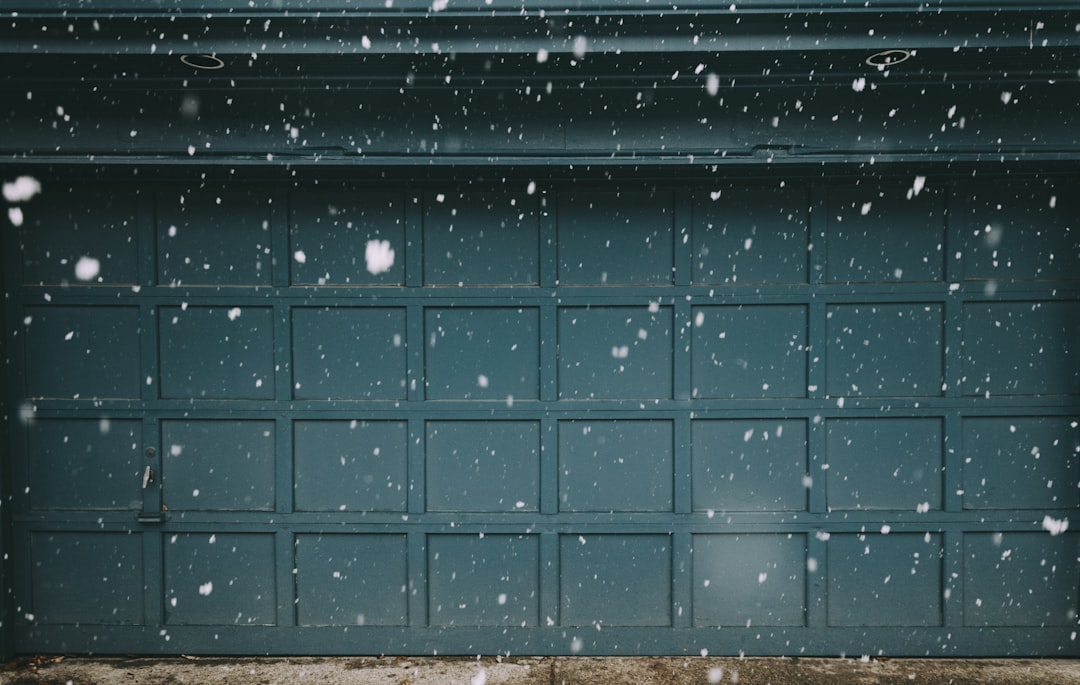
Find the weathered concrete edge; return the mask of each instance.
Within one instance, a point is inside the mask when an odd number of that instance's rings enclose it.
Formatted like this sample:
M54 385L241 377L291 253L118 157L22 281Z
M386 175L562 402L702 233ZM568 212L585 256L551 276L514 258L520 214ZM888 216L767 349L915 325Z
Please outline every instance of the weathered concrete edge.
M268 685L302 683L331 683L338 685L596 685L626 683L637 685L691 685L725 683L736 685L868 685L900 683L923 685L1080 685L1080 659L903 659L873 660L833 658L585 657L456 658L452 657L367 657L237 658L41 657L20 659L6 665L0 673L0 685L135 685L195 683L202 685Z

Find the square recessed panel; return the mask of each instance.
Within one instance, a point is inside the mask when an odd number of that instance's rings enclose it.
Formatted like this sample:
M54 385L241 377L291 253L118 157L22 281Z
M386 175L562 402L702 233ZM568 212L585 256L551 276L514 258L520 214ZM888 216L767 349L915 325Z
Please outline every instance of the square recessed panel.
M965 395L1080 395L1080 365L1076 360L1080 352L1080 301L1060 302L1028 302L968 303L964 306L964 376L963 385Z
M559 497L561 511L673 511L673 424L667 420L611 420L581 421L567 420L559 422Z
M332 192L312 192L306 191L290 194L290 219L291 247L290 254L291 282L296 285L403 285L405 281L404 198L395 193L358 192L343 190Z
M1056 534L1042 532L970 533L964 534L964 624L970 626L1071 626L1075 629L1080 606L1080 535L1074 533Z
M302 626L367 626L406 625L408 621L408 585L406 536L402 535L334 534L330 535L298 534L295 545L296 561L297 623Z
M558 237L559 283L565 285L669 284L673 282L673 200L670 192L644 191L564 193L558 197Z
M970 417L963 419L963 500L965 509L1074 509L1080 506L1080 461L1080 428L1073 417L1011 417L978 418Z
M222 533L163 534L165 572L164 577L165 607L165 622L170 625L266 626L276 624L277 592L275 582L277 571L273 534Z
M886 535L833 534L829 539L827 550L828 600L828 626L942 626L942 540L940 534L892 534Z
M37 418L28 424L28 449L29 493L31 508L37 510L139 510L142 506L141 478L143 474L142 437L142 422L135 420L97 419L59 419Z
M939 304L867 304L863 305L836 305L827 308L827 393L833 396L902 397L941 396L943 380L943 306Z
M560 588L561 598L560 623L565 626L587 626L600 628L615 626L671 626L671 548L669 535L611 535L565 535L560 537Z
M429 623L433 626L539 626L539 545L536 535L490 535L433 535L428 537L428 581Z
M826 460L830 468L825 472L828 507L835 510L873 509L891 509L909 511L941 510L942 506L943 486L943 421L935 418L860 419L829 419L826 425Z
M293 342L293 396L297 399L352 399L359 400L404 399L406 395L406 316L404 308L381 308L333 307L329 308L294 308L292 312Z
M604 306L560 308L558 314L559 399L670 399L672 395L673 373L672 307L619 307Z
M836 188L829 191L826 212L827 280L831 282L883 283L887 282L942 281L944 274L945 193L925 187L915 196L910 184L880 187L870 185L853 188Z
M24 309L26 357L27 361L26 382L28 397L59 398L138 398L141 391L139 310L135 307L53 307L31 306Z
M162 398L227 399L272 399L274 395L274 337L273 310L268 307L162 307L159 311L161 394Z
M427 399L436 400L462 399L479 400L537 399L539 395L539 313L537 308L432 308L425 310Z
M162 483L164 503L172 510L183 511L214 510L246 510L273 511L275 503L275 422L266 420L211 420L195 421L167 420L161 422L163 461Z
M993 281L1036 280L1075 280L1080 278L1080 227L1075 220L1080 214L1080 196L1074 179L1060 180L1047 177L1031 183L1024 183L1012 180L1005 184L980 181L975 185L962 188L959 192L966 197L961 230L963 256L961 262L965 279Z
M294 508L299 511L405 511L407 503L407 423L399 421L315 420L294 422Z
M540 487L539 482L540 424L536 421L430 421L426 425L427 507L429 511L496 512L535 512L539 510Z
M48 532L35 532L30 534L30 543L33 571L30 577L32 596L16 600L22 605L20 615L32 614L34 623L95 625L108 624L140 624L144 622L144 567L142 535L126 533Z
M740 398L805 397L807 392L807 314L805 306L706 306L693 308L692 371L692 392L694 398Z
M730 626L747 627L770 626L801 626L805 624L806 602L806 543L804 535L753 534L749 535L705 534L693 536L693 625L698 626Z
M54 284L77 285L104 284L138 284L137 222L136 215L140 197L134 192L109 191L93 194L64 191L62 201L43 201L33 203L19 232L23 269L23 282L27 284Z
M693 283L708 284L806 283L808 270L808 226L809 202L807 189L791 186L782 188L723 188L696 199L693 209Z
M157 195L157 248L158 282L164 285L269 285L271 281L271 212L274 199L264 191L219 188L215 190L197 190L163 193Z
M807 506L807 426L804 420L694 420L692 424L692 482L694 510L739 511L805 511Z
M483 285L537 285L539 281L539 231L537 199L536 195L501 193L441 193L425 195L424 238L424 284L429 285L462 286Z

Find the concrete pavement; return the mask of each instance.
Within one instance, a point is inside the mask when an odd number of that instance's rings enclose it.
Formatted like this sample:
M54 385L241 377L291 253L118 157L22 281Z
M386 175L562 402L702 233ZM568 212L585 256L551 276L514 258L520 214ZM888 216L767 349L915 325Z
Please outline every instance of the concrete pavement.
M245 657L95 658L48 656L18 659L0 668L0 685L314 685L687 685L1025 685L1080 685L1080 660L983 659L965 660L939 659L904 659L874 660L827 658L608 657L517 657L501 658L427 657L249 658Z

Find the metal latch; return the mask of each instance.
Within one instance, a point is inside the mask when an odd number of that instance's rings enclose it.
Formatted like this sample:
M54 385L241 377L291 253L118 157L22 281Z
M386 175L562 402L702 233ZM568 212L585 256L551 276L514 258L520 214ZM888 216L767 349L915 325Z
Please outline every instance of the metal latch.
M151 466L147 465L145 468L142 480L142 488L145 489L149 486L148 485L154 482L155 475Z

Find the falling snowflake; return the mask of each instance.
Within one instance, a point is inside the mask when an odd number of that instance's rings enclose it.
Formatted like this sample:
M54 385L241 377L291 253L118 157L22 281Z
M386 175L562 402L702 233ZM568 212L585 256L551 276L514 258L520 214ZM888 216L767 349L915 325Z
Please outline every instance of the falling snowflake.
M1068 530L1069 524L1068 519L1057 520L1048 515L1043 518L1042 527L1053 536L1061 534Z
M711 96L716 96L719 91L720 82L718 74L711 73L707 75L705 87L707 93Z
M4 198L9 202L24 202L29 200L35 195L41 192L41 185L38 180L30 176L21 176L10 182L4 182L2 189Z
M75 265L75 274L78 279L82 281L92 281L100 274L100 260L87 256L82 256Z
M395 252L392 248L389 241L376 239L367 241L365 252L366 268L371 274L376 275L387 272L393 267L395 256Z

